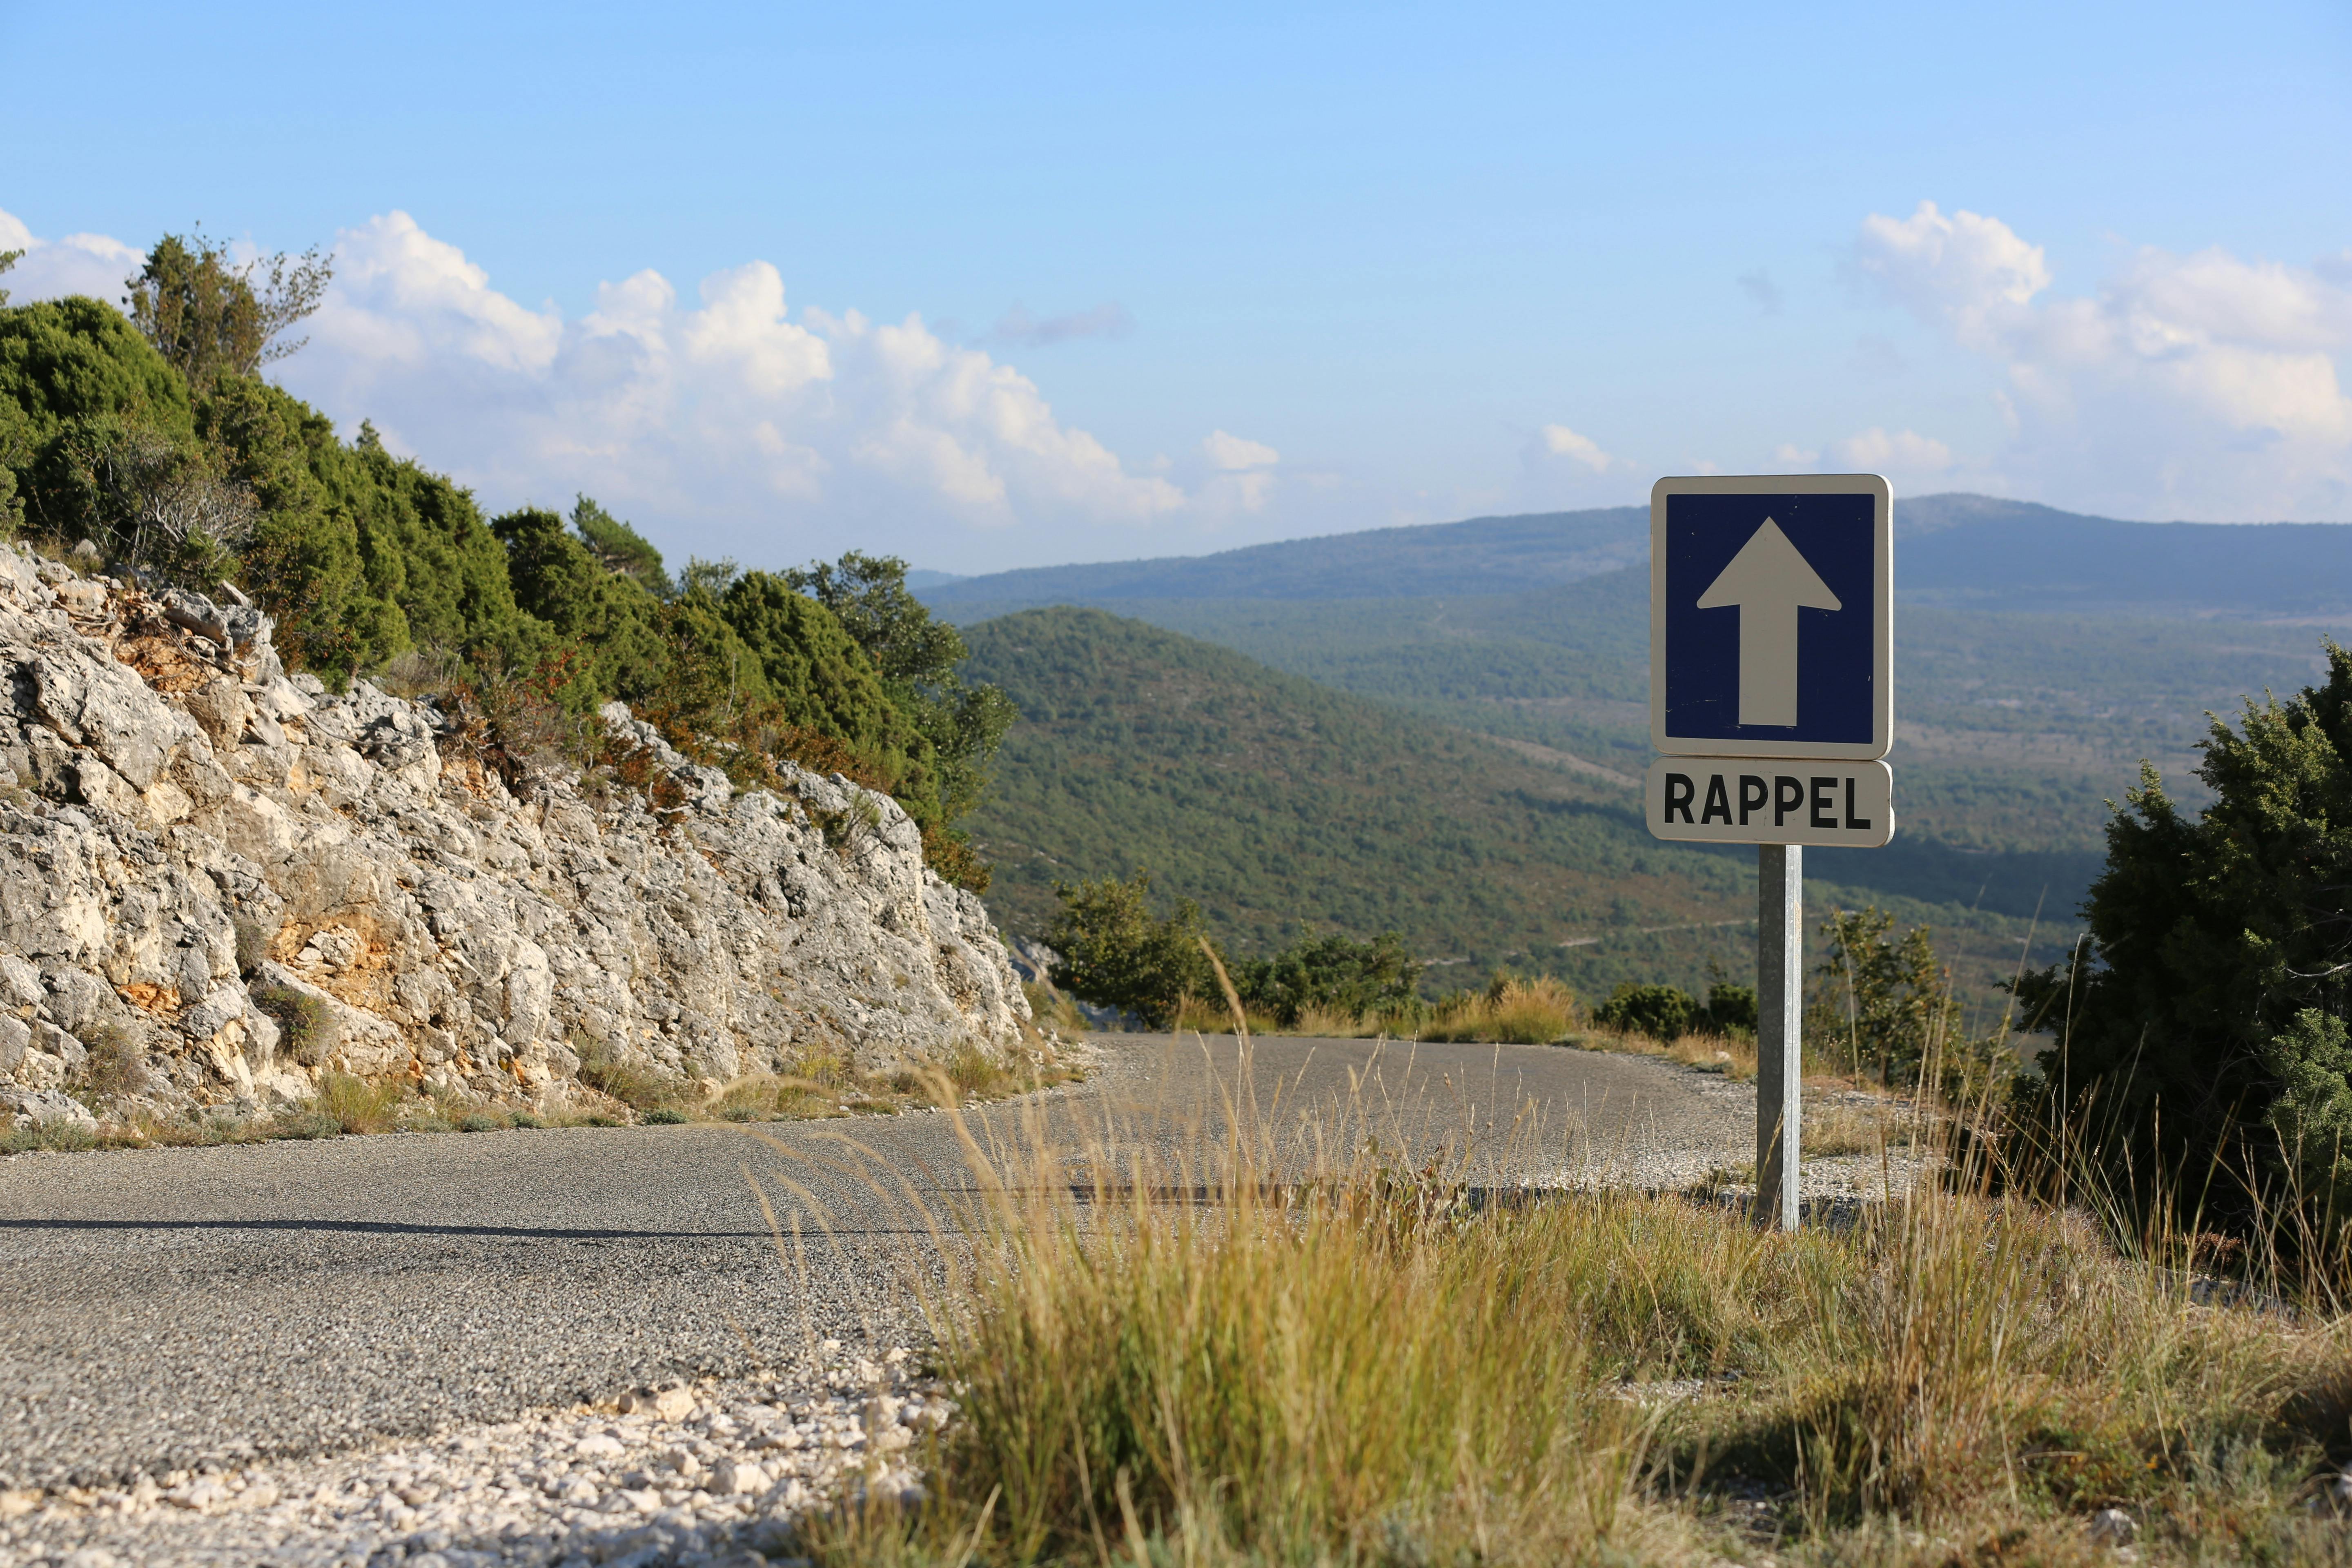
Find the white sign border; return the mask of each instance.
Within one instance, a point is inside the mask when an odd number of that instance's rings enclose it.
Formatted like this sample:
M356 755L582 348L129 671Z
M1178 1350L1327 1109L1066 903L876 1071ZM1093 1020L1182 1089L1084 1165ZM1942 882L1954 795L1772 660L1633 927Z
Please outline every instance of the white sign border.
M1864 761L1885 758L1893 744L1893 558L1891 485L1877 474L1795 475L1750 475L1668 476L1656 480L1651 499L1651 727L1653 750L1666 755ZM1708 738L1675 739L1666 733L1664 626L1666 604L1664 547L1668 497L1718 494L1866 494L1874 497L1874 584L1873 741L1866 742L1804 742L1775 740L1751 741Z

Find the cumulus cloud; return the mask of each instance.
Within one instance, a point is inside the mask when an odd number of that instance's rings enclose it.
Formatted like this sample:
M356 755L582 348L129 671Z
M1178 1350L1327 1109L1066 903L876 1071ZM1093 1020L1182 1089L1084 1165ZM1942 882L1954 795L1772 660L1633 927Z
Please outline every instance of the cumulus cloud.
M2217 247L2185 256L2144 247L2090 296L2057 296L2045 254L1995 218L1925 203L1906 220L1874 215L1863 223L1849 264L1867 286L2002 367L2000 406L2012 436L2000 464L2010 488L2057 501L2139 515L2352 518L2352 402L2341 386L2340 360L2352 342L2352 279L2334 258L2308 268L2242 258Z
M1953 467L1953 455L1948 444L1907 429L1891 434L1882 427L1874 427L1832 444L1828 449L1830 460L1841 471L1927 475L1940 473Z
M22 220L0 209L0 251L19 250L26 252L7 273L0 275L0 284L17 302L77 294L91 295L111 302L119 301L125 292L125 280L144 267L143 251L112 238L92 234L73 234L50 241L33 235Z
M1034 317L1018 302L994 323L987 336L996 343L1006 346L1030 348L1048 347L1068 341L1089 338L1122 338L1134 331L1135 323L1130 314L1118 302L1107 301L1086 310L1042 318Z
M1596 475L1605 473L1615 460L1593 440L1563 425L1548 423L1538 431L1536 444L1545 457L1567 461Z
M1215 523L1229 511L1263 501L1274 451L1219 432L1211 441L1263 459L1206 474L1189 490L1165 476L1133 471L1093 436L1059 419L1034 381L982 350L949 342L916 314L894 321L793 305L777 268L759 260L707 276L690 299L650 269L599 288L593 309L577 316L513 300L457 247L394 211L338 235L335 281L309 328L310 346L281 367L284 384L350 428L371 417L388 444L472 485L488 506L566 502L580 489L652 527L667 547L780 563L856 545L976 568L998 563L1009 534L1030 559L1099 552L1103 529ZM42 244L7 279L21 301L102 279L109 298L141 258L126 246L86 236ZM0 246L24 245L23 226L0 213Z
M1201 457L1213 475L1198 492L1204 506L1218 513L1253 513L1264 510L1277 479L1273 470L1280 461L1279 452L1270 446L1217 429L1201 442Z
M1202 453L1213 467L1223 471L1239 471L1268 467L1279 462L1279 454L1275 448L1261 443L1236 437L1219 428L1202 442Z

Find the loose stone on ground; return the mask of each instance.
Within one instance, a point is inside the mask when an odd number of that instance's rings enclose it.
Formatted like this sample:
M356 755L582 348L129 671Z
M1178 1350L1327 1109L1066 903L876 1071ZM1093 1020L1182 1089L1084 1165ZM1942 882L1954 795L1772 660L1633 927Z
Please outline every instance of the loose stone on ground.
M250 1564L278 1568L487 1568L490 1564L751 1564L789 1551L793 1521L817 1504L856 1489L913 1500L920 1496L916 1467L925 1438L944 1427L955 1405L901 1347L875 1361L825 1341L819 1366L751 1379L641 1391L606 1406L546 1412L340 1457L146 1479L124 1489L0 1493L0 1568L126 1568L153 1564Z

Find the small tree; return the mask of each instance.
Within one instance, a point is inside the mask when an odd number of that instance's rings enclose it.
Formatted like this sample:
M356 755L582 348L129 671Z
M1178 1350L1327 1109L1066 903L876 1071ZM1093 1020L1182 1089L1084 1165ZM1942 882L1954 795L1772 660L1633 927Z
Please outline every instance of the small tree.
M994 685L965 683L957 669L968 653L955 627L935 618L905 584L907 564L902 559L852 551L834 563L818 563L782 574L788 585L822 602L865 650L893 697L935 750L943 812L950 823L976 806L986 786L989 763L1018 714L1011 700Z
M1621 983L1591 1014L1595 1023L1622 1032L1640 1035L1667 1044L1696 1028L1704 1019L1704 1011L1695 998L1676 985L1636 983Z
M141 272L126 280L128 310L138 328L194 387L208 386L218 370L251 376L261 365L298 352L308 339L284 340L282 334L318 309L332 276L331 259L314 247L293 258L283 253L236 266L226 245L209 239L199 231L186 237L166 234L151 251Z
M2333 1191L2335 1121L2322 1110L2352 1089L2333 1022L2352 1015L2352 652L2328 641L2326 679L2286 700L2246 701L2235 725L2215 719L2196 773L2212 791L2213 802L2194 818L2179 810L2150 766L2107 824L2108 858L2084 907L2089 938L2065 963L2022 977L2016 990L2026 1026L2053 1036L2034 1078L2021 1081L2013 1132L2026 1153L2054 1155L2068 1174L2088 1166L2113 1192L2202 1208L2209 1220L2258 1223L2262 1184L2300 1166L2308 1186ZM2323 1173L2305 1163L2325 1153Z
M1917 927L1897 938L1893 936L1894 916L1873 906L1858 911L1836 910L1822 929L1831 952L1817 972L1821 985L1806 1032L1827 1046L1843 1047L1851 1071L1874 1071L1882 1084L1913 1087L1938 1050L1958 1046L1960 1010L1952 996L1948 972L1937 963L1927 926Z
M7 272L26 253L21 248L0 251L0 275ZM9 300L9 291L0 288L0 307L5 307Z
M1232 967L1236 991L1245 1004L1270 1014L1286 1027L1296 1024L1303 1012L1311 1008L1355 1016L1383 1012L1407 1005L1413 999L1423 966L1407 952L1399 934L1391 931L1366 942L1334 934L1305 937L1273 956L1246 961Z
M1214 996L1218 989L1202 945L1203 931L1200 910L1189 900L1180 900L1169 917L1155 917L1150 910L1149 872L1139 869L1127 881L1112 879L1055 886L1064 906L1047 933L1047 941L1061 956L1050 978L1057 986L1091 1004L1130 1011L1152 1027L1168 1027L1185 997Z
M588 549L609 572L632 578L657 596L667 599L676 593L658 551L631 525L611 514L592 499L581 493L571 516L572 526Z

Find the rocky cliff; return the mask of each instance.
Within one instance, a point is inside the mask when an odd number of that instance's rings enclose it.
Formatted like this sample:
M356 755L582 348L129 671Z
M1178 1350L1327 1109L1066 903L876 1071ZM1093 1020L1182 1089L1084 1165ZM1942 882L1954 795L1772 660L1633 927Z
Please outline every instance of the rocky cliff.
M691 765L616 705L604 713L621 777L582 776L562 766L488 768L467 730L437 709L358 681L340 695L282 668L266 616L173 591L151 595L0 545L0 652L11 702L0 714L0 1116L82 1117L82 1105L173 1111L216 1104L251 1110L307 1099L322 1069L405 1079L445 1095L537 1104L595 1099L579 1080L583 1058L697 1081L791 1069L817 1053L882 1073L975 1049L997 1057L1019 1047L1029 1009L982 905L923 868L917 828L887 796L796 770L780 792L736 792L719 771Z

